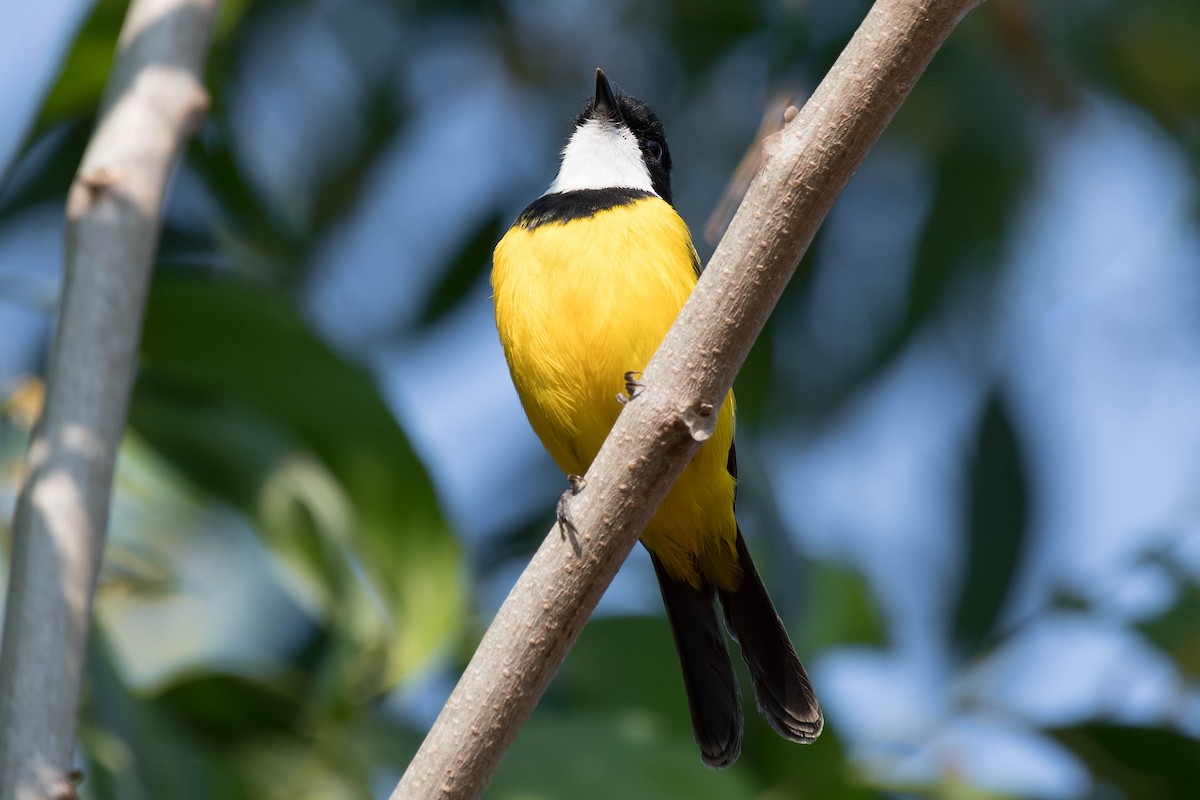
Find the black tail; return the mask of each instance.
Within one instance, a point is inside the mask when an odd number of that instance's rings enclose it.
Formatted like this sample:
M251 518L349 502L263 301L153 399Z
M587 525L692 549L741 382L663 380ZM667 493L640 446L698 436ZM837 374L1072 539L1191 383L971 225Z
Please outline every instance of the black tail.
M743 726L738 685L715 605L715 590L710 585L698 590L668 575L657 557L651 554L679 657L695 736L703 762L714 769L730 766L740 754Z
M732 592L719 592L730 632L739 643L750 673L759 709L779 735L794 742L811 743L820 733L823 726L823 716L812 686L749 554L739 529L736 543L737 553L742 572L741 585Z

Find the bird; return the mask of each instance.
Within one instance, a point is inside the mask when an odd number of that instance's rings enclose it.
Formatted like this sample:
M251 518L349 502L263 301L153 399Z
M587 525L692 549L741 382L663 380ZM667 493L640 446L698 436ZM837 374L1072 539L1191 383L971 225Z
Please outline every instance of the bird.
M497 330L515 388L531 426L554 461L577 488L622 409L638 390L637 380L695 286L702 268L688 228L673 206L670 155L662 123L647 103L614 91L604 71L597 68L595 90L576 119L550 189L523 210L494 249L491 279ZM736 455L733 443L735 404L732 390L722 403L715 431L697 450L642 533L641 541L651 558L679 658L694 735L704 764L717 769L732 765L741 752L743 725L740 693L727 641L729 635L740 645L760 711L778 735L798 743L812 743L823 729L823 715L812 685L750 555L735 517ZM559 525L571 526L568 489L559 505Z

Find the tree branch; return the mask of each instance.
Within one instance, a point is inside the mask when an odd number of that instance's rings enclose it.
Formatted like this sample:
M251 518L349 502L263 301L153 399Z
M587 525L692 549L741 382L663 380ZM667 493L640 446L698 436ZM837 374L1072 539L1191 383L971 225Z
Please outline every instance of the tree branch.
M218 0L134 0L125 21L97 126L68 195L64 286L49 372L46 404L26 454L26 474L15 512L13 553L0 667L0 800L37 800L73 797L70 773L92 597L102 551L115 458L125 421L147 287L158 241L165 190L172 166L209 105L201 75Z
M455 689L392 796L392 800L477 797L483 792L503 755L558 668L599 599L676 477L715 425L715 412L825 215L946 37L978 0L879 0L804 108L783 131L765 140L763 164L694 292L643 374L644 390L626 406L586 476L587 486L572 502L582 552L580 556L552 529L503 605Z

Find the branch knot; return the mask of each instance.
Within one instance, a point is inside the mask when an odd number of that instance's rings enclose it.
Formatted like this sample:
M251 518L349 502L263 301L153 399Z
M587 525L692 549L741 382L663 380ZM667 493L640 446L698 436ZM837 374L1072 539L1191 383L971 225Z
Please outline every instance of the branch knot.
M703 442L711 438L716 426L717 415L714 414L714 404L706 401L699 401L685 410L681 418L694 441Z

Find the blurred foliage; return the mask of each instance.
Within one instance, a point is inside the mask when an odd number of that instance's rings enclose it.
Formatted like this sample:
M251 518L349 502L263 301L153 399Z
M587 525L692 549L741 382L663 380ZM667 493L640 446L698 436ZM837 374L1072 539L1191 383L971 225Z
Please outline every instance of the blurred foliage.
M484 221L464 242L462 249L451 260L452 267L444 274L422 310L420 321L423 326L431 326L478 288L479 276L478 265L489 263L492 250L507 229L508 224L497 215Z
M555 146L587 87L578 78L601 56L640 76L678 146L692 137L706 149L677 177L681 210L697 230L760 121L758 102L780 87L815 86L864 15L867 2L739 3L680 0L646 3L454 2L224 2L208 68L213 111L186 154L162 237L118 487L114 537L99 597L80 736L85 766L81 798L360 798L387 796L490 614L482 591L524 560L546 528L548 504L535 499L483 541L466 540L436 492L430 469L381 388L376 352L339 343L318 328L309 293L322 277L315 265L356 222L387 201L378 186L417 141L460 139L444 128L419 139L427 110L502 72L515 119L555 123ZM820 235L738 378L743 453L842 415L910 351L919 335L956 314L984 320L992 307L1021 203L1035 177L1038 135L1071 116L1089 93L1117 97L1152 116L1200 169L1200 6L1192 0L1104 3L993 0L963 22L900 111L883 145L920 160L929 194L894 309L873 319L870 340L850 358L823 357L820 338L807 327L827 241ZM666 621L624 613L592 621L497 775L488 796L508 800L567 798L744 798L1003 797L940 762L915 779L903 767L923 755L910 741L884 765L861 754L891 734L852 726L831 706L821 741L803 751L780 740L751 712L742 759L731 771L709 772L696 756ZM1056 608L1013 614L1013 597L1030 553L1039 486L1030 467L1030 434L1001 386L990 385L962 447L957 561L942 580L950 608L931 637L955 656L944 717L978 711L971 671ZM0 170L0 227L63 199L94 122L127 3L99 0L68 51L19 161ZM839 651L878 654L896 645L895 617L879 601L875 579L842 562L804 563L802 587L792 586L803 558L792 538L766 532L782 526L781 497L743 492L739 510L769 520L751 546L772 554L764 573L810 666ZM491 248L517 210L545 185L543 161L514 166L496 189L463 189L452 246L434 255L428 276L403 271L412 241L378 253L417 299L371 342L401 349L438 332L483 295ZM1191 797L1200 778L1195 725L1128 726L1096 718L1026 728L1052 737L1090 776L1076 794L1134 800ZM236 616L220 623L254 641L230 650L199 642L200 655L139 672L120 635L199 590L183 560L247 600ZM1200 670L1200 583L1165 556L1174 599L1128 625L1193 687ZM11 488L28 426L29 383L8 402L0 419L0 465ZM161 515L183 499L254 531L229 562L229 536ZM283 111L266 149L247 147L264 88L302 98ZM441 174L464 184L485 158L514 160L497 134L494 153L456 152ZM170 614L155 631L174 645L202 634ZM292 157L282 186L263 167L277 145ZM1103 618L1102 604L1064 589L1079 615ZM480 464L523 491L514 465ZM301 68L333 52L333 76ZM127 479L140 468L163 473L162 485ZM975 360L982 325L958 343ZM419 204L437 186L402 187ZM438 403L440 387L429 385L421 402Z
M950 640L960 653L977 653L994 630L1005 607L1008 593L1017 575L1023 548L1027 542L1028 491L1025 485L1023 461L1011 422L998 402L993 398L985 407L979 429L977 448L967 473L968 482L967 558L962 574L962 587L950 629Z
M254 518L272 553L284 563L303 590L302 604L314 606L336 637L348 639L327 671L344 694L374 696L417 668L463 624L463 590L456 544L438 508L432 485L367 373L344 362L316 339L291 308L278 297L235 282L163 277L155 284L146 311L139 386L130 415L131 426L203 488Z
M1173 603L1163 613L1140 623L1138 627L1151 643L1168 653L1181 671L1192 679L1200 678L1200 582L1184 574L1174 574L1174 587L1177 593Z
M1114 791L1125 797L1149 800L1181 800L1192 796L1200 776L1200 741L1172 730L1153 728L1140 728L1100 723L1094 723L1048 731L1057 739L1068 746L1086 762L1100 784L1095 796L1106 796Z

